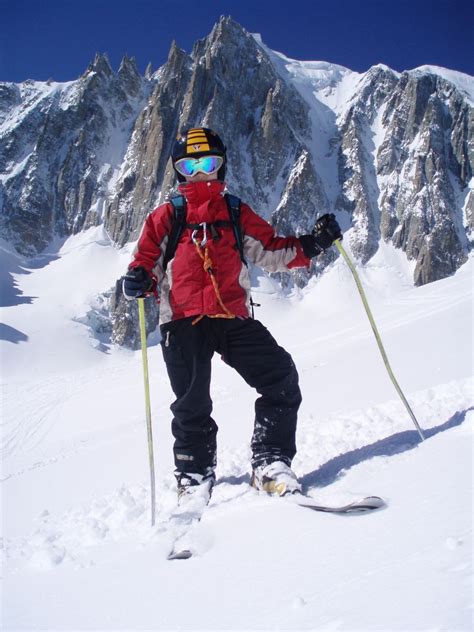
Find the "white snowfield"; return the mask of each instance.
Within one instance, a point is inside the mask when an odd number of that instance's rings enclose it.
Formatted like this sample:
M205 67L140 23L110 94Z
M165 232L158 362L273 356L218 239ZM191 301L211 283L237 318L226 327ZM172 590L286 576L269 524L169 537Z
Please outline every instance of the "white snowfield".
M339 505L366 495L380 495L389 503L386 509L360 517L319 514L257 493L249 487L249 442L252 430L254 392L216 356L213 377L214 416L219 425L218 485L202 521L188 537L197 554L187 561L166 561L175 534L168 521L175 504L169 405L173 401L156 334L148 338L157 479L157 525L151 529L148 461L140 352L124 351L96 341L82 320L100 293L111 287L127 266L131 249L116 250L99 228L68 239L55 254L24 262L2 247L0 254L2 274L12 270L14 287L2 278L2 457L3 563L2 630L420 630L469 631L473 624L472 559L472 474L474 403L472 373L472 259L452 277L417 289L411 286L411 268L403 254L381 243L377 256L359 270L394 371L428 439L422 444L386 373L351 275L342 259L304 290L284 295L270 278L260 274L253 298L262 305L256 315L292 354L299 370L304 400L300 412L294 469L310 495L322 503Z

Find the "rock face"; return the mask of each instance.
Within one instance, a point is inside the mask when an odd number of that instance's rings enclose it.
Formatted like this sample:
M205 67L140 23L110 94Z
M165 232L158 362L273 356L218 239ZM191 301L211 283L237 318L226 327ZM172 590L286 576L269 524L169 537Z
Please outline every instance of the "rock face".
M118 73L113 72L106 57L98 55L80 79L66 84L27 82L23 84L0 84L2 139L0 157L0 225L1 235L8 240L23 254L35 254L44 248L54 235L66 236L103 222L104 207L110 186L120 169L129 140L131 127L148 99L148 84L138 73L134 61L124 57Z
M414 278L417 285L443 278L451 274L465 261L469 246L467 229L473 230L472 215L467 222L463 221L462 199L466 195L472 175L473 160L472 139L472 109L456 88L443 78L421 73L403 73L397 85L388 99L383 114L383 124L389 132L377 152L377 174L385 183L380 200L381 221L380 226L382 237L405 251L409 259L416 259ZM468 202L471 208L474 198L471 190ZM406 112L406 118L401 119L400 112Z
M473 206L473 193L469 189L473 164L472 141L472 108L462 94L449 82L441 77L425 72L403 73L400 77L388 69L378 67L368 72L361 83L361 89L355 96L350 107L341 119L341 142L339 152L339 172L342 192L337 206L351 214L353 229L350 239L353 252L365 263L377 250L380 237L404 250L408 258L415 261L414 282L419 285L451 275L466 259L469 248L468 233L473 229L472 214L463 216L463 198L467 197L466 210Z
M375 253L381 239L394 244L416 263L413 282L419 285L451 275L467 258L474 222L473 164L473 107L474 79L453 71L427 67L399 74L381 65L361 74L323 62L297 62L272 51L229 18L221 18L208 37L197 42L189 56L173 43L166 63L154 74L149 67L141 78L132 59L124 58L118 72L113 72L105 56L98 55L80 79L65 84L47 83L0 84L0 234L23 254L32 255L42 250L55 235L65 236L102 223L117 246L137 238L147 213L163 201L175 185L168 158L176 133L187 125L204 125L218 130L228 146L228 186L284 234L309 232L319 214L335 211L354 255L365 264ZM300 273L294 278L303 285L307 276Z

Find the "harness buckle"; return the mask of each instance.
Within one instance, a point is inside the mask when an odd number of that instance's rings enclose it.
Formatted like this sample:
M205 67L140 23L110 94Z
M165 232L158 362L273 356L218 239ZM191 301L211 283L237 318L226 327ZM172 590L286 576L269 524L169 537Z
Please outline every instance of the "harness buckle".
M205 246L207 242L207 222L203 222L199 224L199 228L195 229L192 233L191 237L194 244L201 247ZM202 228L203 234L203 239L199 242L197 238L197 234L199 230L201 230Z

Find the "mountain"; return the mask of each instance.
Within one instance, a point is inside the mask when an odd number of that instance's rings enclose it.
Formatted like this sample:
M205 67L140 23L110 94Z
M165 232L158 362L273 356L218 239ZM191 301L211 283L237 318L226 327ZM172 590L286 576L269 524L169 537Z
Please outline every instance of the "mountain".
M175 135L182 126L202 124L216 129L224 137L229 153L228 186L285 234L309 232L319 214L334 210L345 231L345 241L362 264L370 261L383 241L403 250L414 265L413 280L417 286L451 275L468 258L474 225L474 194L472 190L474 78L434 66L397 73L380 64L361 74L331 63L294 61L266 47L258 36L250 34L230 18L222 17L207 38L197 41L189 56L173 42L166 63L154 74L149 67L142 78L133 60L125 57L115 73L104 55L98 55L79 79L66 83L28 81L21 84L0 83L0 235L25 256L41 252L55 235L65 237L101 223L118 247L137 238L147 213L166 198L175 182L168 158ZM300 286L307 282L307 274L299 271L293 277ZM313 266L317 273L331 260L329 256Z

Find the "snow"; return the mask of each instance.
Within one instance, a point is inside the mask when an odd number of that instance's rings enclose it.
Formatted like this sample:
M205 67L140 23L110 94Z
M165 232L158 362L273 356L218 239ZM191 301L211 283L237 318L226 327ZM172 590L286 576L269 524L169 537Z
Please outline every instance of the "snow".
M339 114L348 108L348 104L356 92L358 85L365 75L333 63L322 61L302 61L289 58L283 54L268 48L262 42L258 42L272 61L274 66L282 76L292 83L312 108L319 103L320 115L327 109L331 110L334 114ZM325 119L332 116L326 111Z
M30 158L31 154L29 153L22 159L15 163L11 163L7 165L5 172L0 175L0 183L5 184L8 180L17 176L26 166Z
M325 191L328 197L328 205L333 208L339 192L337 161L337 154L332 145L336 128L336 117L347 108L347 104L355 93L360 80L363 76L344 67L322 61L301 61L292 59L267 47L254 35L257 42L271 60L274 67L283 79L298 91L303 100L308 104L311 120L311 141L310 145L312 160L318 174L325 183ZM279 204L279 199L275 205Z
M437 66L429 65L424 65L407 72L417 74L433 74L438 75L454 85L470 101L470 105L474 107L474 77L458 71Z
M312 497L335 505L374 493L387 499L388 508L366 516L343 517L315 513L254 492L249 486L249 441L252 429L254 392L217 357L213 369L214 415L220 426L217 487L200 525L189 536L197 553L190 561L166 561L174 532L169 520L175 505L169 406L173 399L158 345L148 347L158 493L156 527L150 528L148 461L140 354L111 347L101 352L87 327L77 322L101 292L108 290L125 269L133 244L122 250L113 247L102 228L94 228L51 246L50 253L31 261L17 257L2 243L1 266L12 273L2 278L2 319L7 340L1 342L2 414L2 489L4 578L2 630L214 630L472 630L472 452L474 398L472 376L472 258L451 278L417 288L411 286L412 265L401 252L382 242L376 255L359 272L395 374L428 438L422 444L385 371L350 272L340 258L322 277L288 296L265 274L257 278L253 298L262 305L256 315L295 358L304 398L300 413L294 469Z
M324 61L307 61L295 60L269 48L263 43L259 34L253 34L255 41L265 51L281 74L290 78L295 86L305 97L304 92L308 93L308 88L313 89L313 98L322 103L339 115L343 114L350 106L352 97L356 94L357 89L367 76L376 69L380 69L393 73L395 77L400 77L401 73L395 71L384 64L379 63L373 66L365 73L359 73L342 66ZM462 72L433 65L425 65L406 71L412 74L433 74L441 77L455 86L469 100L470 105L474 105L474 77Z
M0 125L0 137L7 134L12 129L18 126L21 121L27 117L29 113L36 109L41 101L49 102L53 96L58 95L61 100L67 95L75 90L76 82L74 81L60 83L52 81L43 82L30 80L17 84L11 83L3 83L3 85L10 86L14 86L18 88L20 98L19 103L8 110L6 118Z
M466 228L467 238L471 240L473 239L473 230L469 228L469 223L468 214L469 204L471 196L474 196L474 177L472 177L464 191L464 200L462 204L463 214L463 226Z

